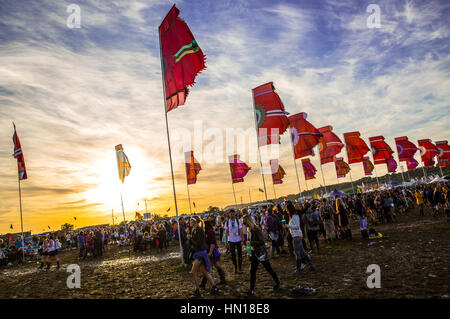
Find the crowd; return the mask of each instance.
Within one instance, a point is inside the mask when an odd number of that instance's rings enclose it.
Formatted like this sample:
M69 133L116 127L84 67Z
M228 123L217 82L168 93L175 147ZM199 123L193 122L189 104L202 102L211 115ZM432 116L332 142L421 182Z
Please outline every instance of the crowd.
M141 253L146 251L163 252L173 240L178 246L180 238L183 254L183 260L186 265L192 264L191 273L195 285L194 296L200 296L200 290L205 288L208 281L211 287L210 293L215 294L218 290L217 285L227 284L225 272L219 262L223 253L219 249L218 241L222 242L234 266L234 274L242 274L243 255L247 254L250 261L250 296L255 293L257 267L261 263L275 283L274 289L278 289L280 281L269 260L275 256L288 255L295 258L294 274L300 274L307 270L314 271L316 267L313 262L311 255L320 253L320 240L329 244L344 240L351 241L354 235L349 226L351 220L359 221L361 237L365 239L377 237L378 233L374 228L381 224L397 222L411 208L417 205L422 218L427 210L435 218L443 211L450 222L450 184L438 183L363 193L334 198L313 199L293 202L285 200L275 205L257 209L230 210L222 214L211 214L201 219L197 215L156 221L137 221L116 226L95 227L82 230L55 234L32 238L25 246L26 255L41 261L39 268L50 268L53 261L59 269L58 250L77 250L79 259L100 258L108 245L131 246L136 253ZM4 237L0 241L0 261L2 265L22 259L21 240L14 241ZM211 267L218 272L220 282L216 284L211 274ZM199 271L202 275L202 281L198 276Z

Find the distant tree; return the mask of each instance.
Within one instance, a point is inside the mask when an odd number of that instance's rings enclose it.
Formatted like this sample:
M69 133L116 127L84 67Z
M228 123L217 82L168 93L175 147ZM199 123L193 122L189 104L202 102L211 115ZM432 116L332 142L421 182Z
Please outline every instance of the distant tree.
M74 227L75 226L68 223L64 223L66 224L61 225L61 231L66 231L64 232L71 231L72 231Z
M208 213L212 213L217 212L220 210L219 207L211 206L209 206L207 210Z

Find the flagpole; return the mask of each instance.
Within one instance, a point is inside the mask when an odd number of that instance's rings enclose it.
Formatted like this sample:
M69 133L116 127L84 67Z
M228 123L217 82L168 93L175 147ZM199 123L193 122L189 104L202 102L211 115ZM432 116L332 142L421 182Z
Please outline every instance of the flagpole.
M189 185L187 181L187 191L189 203L190 213L192 215L191 200L190 198Z
M275 195L274 199L277 199L277 197L275 189L275 184L273 184L274 197Z
M292 139L292 134L290 138L291 141L292 151L294 163L296 174L298 186L300 194L300 198L302 195L302 193L300 185L300 181L298 173L298 168L297 168L295 155L293 142ZM306 184L306 181L305 182Z
M122 193L120 193L121 199L121 203L123 215L124 223L125 221L124 205L123 202Z
M162 75L162 85L163 91L164 107L165 119L167 136L169 153L171 172L173 191L176 214L178 218L178 212L176 196L175 184L174 179L173 166L171 152L170 140L168 124L167 109L166 101L164 71L162 52L161 38L160 27L158 27L160 50L161 71ZM181 235L180 231L179 218L178 221L178 228L177 226L179 238L180 254L183 267L185 266L183 255L183 250L181 240Z
M326 183L324 177L322 166L320 159L319 158L320 164L321 173L325 189L325 192L328 193L327 190Z
M374 162L374 168L377 182L378 186L379 187L380 187L379 182L378 176L376 168L375 161Z
M254 97L253 97L254 107L253 113L254 113L255 128L256 130L257 144L258 152L259 156L261 173L263 181L264 190L264 194L267 202L267 194L265 181L263 169L262 164L261 154L260 150L259 141L259 132L257 124L256 114L255 110L256 110L254 99ZM253 95L253 91L252 90L252 95Z
M249 190L249 203L252 203L251 196L250 187Z
M351 182L353 193L356 193L354 191L354 187L351 174L351 168L349 171L349 174Z
M236 198L234 185L233 180L231 184L232 184L233 196L234 194L234 200L236 208L237 208L237 203Z
M112 208L112 215L113 227L115 225L114 222L114 211Z
M21 186L20 179L19 166L19 162L17 162L18 166L18 181L19 195L20 213L21 225L22 243L23 261L25 261L25 248L24 243L23 226L22 210L21 195Z

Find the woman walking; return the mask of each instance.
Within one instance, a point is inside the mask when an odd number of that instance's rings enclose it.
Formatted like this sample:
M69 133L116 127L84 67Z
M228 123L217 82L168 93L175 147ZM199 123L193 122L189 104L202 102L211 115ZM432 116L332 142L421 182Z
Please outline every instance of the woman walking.
M220 256L221 255L217 245L216 234L213 225L211 221L206 221L205 224L207 250L210 263L216 268L220 276L220 280L219 285L226 284L225 273L219 264ZM207 278L203 277L200 287L204 289L206 286Z
M190 224L192 228L190 243L191 248L193 255L192 254L193 263L192 268L190 273L193 277L196 289L195 288L194 294L195 298L200 296L198 274L197 272L200 271L203 275L210 283L212 287L211 288L210 294L216 294L218 291L213 279L209 272L210 266L205 239L205 233L202 227L199 226L200 219L196 216L193 216L190 220Z
M302 257L303 255L308 262L310 271L313 271L315 268L312 262L310 257L304 249L302 242L303 234L301 230L300 223L300 218L292 203L288 201L287 205L287 209L289 216L289 224L285 225L286 228L289 229L290 235L292 236L294 249L296 258L296 270L293 274L300 274L302 270Z
M338 215L339 226L341 230L343 239L348 238L350 241L352 238L352 233L348 226L349 226L348 217L348 211L345 204L343 202L341 198L337 198L336 203L336 212Z
M243 219L244 225L249 228L250 239L246 244L251 247L251 253L250 260L251 264L250 275L250 288L249 295L253 296L256 283L256 278L257 268L260 262L261 262L266 270L272 277L275 282L274 291L280 287L280 282L277 275L271 266L269 259L269 255L267 250L265 246L264 238L260 227L254 222L250 215L245 215Z

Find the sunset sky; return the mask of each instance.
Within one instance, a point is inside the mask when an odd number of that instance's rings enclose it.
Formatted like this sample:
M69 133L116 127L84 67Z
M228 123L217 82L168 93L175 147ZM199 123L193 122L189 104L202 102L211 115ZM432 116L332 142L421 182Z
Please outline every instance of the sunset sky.
M0 0L0 194L0 233L8 232L11 223L20 232L20 220L16 161L13 157L12 122L16 124L25 158L28 179L21 182L24 229L40 233L49 226L55 230L67 222L80 226L112 222L111 211L122 221L120 198L122 192L127 219L134 219L135 211L145 212L145 198L150 212L175 214L164 113L158 31L158 26L173 4L169 1L146 0L100 1L30 1ZM359 131L368 144L370 136L383 135L390 146L395 149L394 137L407 135L414 144L418 139L447 140L450 136L449 56L450 6L447 1L347 1L191 0L175 2L207 58L207 69L198 75L185 105L168 113L179 213L189 213L183 155L182 139L197 126L203 126L203 154L200 148L200 139L193 140L194 154L203 165L196 184L189 187L191 197L200 212L211 205L222 207L234 203L227 157L225 133L227 128L255 129L251 89L272 80L289 114L307 112L309 121L317 127L331 125L342 140L344 132ZM276 185L278 197L298 192L289 134L285 133L281 140L279 160L287 174L282 185ZM262 198L258 189L263 187L258 161L253 162L244 183L235 184L237 201ZM114 146L121 143L133 169L123 185L119 182ZM73 2L81 7L81 28L70 29L66 24L68 7ZM381 28L368 28L366 7L372 3L378 4L381 10ZM246 142L241 158L245 160L254 155L256 137ZM323 168L327 183L336 183L334 164L325 164ZM353 180L364 176L362 164L352 164ZM266 175L268 197L273 198L271 175ZM323 183L319 173L314 181L307 181L310 189ZM300 159L298 161L302 189L306 189ZM386 166L377 165L378 176L386 174ZM214 160L214 148L224 150ZM319 162L316 156L311 162L318 168ZM340 154L346 159L345 150Z

